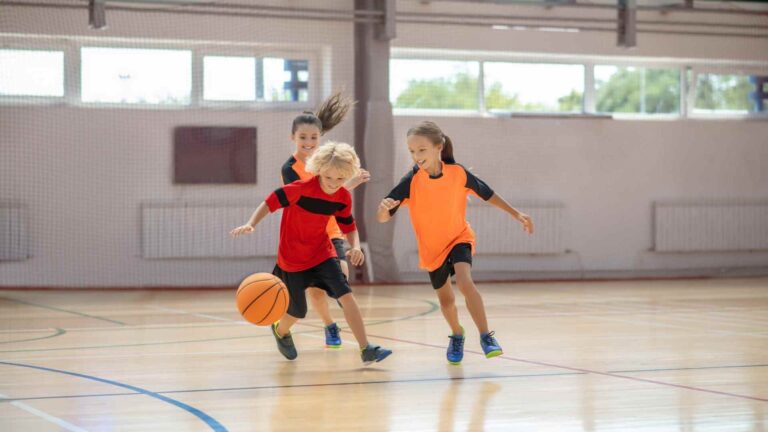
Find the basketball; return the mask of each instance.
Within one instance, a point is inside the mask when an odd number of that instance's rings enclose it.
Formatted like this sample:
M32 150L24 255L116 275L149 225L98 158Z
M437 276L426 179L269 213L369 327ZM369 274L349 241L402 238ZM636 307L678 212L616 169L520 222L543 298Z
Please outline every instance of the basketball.
M236 293L236 301L238 309L245 320L260 326L268 326L279 319L288 310L289 298L287 288L279 278L269 273L255 273L245 278L241 283Z

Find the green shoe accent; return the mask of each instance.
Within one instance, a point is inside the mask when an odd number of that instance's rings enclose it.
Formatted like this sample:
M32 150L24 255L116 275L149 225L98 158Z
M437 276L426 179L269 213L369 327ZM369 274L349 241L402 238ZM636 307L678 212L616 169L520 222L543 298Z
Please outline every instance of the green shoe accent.
M497 351L492 351L488 353L486 353L486 358L492 358L503 354L503 351L499 350L495 350Z

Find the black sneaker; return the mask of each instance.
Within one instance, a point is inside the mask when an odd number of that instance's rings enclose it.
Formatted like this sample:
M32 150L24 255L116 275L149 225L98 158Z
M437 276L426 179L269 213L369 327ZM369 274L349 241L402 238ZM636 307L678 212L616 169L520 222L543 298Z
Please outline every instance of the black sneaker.
M275 338L279 350L282 355L289 360L293 360L297 358L297 352L293 341L290 332L282 337L278 336L276 329L279 322L276 322L271 325L273 335Z
M393 353L392 351L378 346L369 344L369 345L362 349L361 350L361 358L365 366L374 362L379 362L383 360Z

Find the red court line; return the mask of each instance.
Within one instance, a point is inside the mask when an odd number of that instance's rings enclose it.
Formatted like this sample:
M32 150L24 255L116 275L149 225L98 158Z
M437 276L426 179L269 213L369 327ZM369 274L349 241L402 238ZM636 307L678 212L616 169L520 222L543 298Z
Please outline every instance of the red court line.
M649 379L635 377L613 373L581 368L566 366L552 363L523 359L502 355L497 357L502 359L524 363L557 368L571 371L594 374L616 378L648 383L671 387L715 394L739 398L764 402L768 402L768 399L745 395L684 385ZM437 345L414 341L370 334L367 336L398 342L412 344L440 349L444 351L445 347ZM472 350L464 350L467 352L484 356L484 353Z

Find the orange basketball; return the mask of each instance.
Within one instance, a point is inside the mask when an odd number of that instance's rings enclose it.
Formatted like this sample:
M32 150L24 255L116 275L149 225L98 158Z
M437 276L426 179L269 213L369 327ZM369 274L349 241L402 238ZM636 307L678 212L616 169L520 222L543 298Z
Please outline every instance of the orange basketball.
M268 273L256 273L249 276L242 281L236 293L236 301L238 309L243 317L251 323L262 326L267 326L278 320L287 311L289 303L288 290L280 278Z

